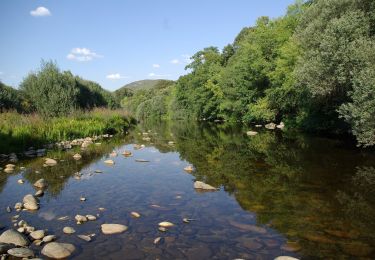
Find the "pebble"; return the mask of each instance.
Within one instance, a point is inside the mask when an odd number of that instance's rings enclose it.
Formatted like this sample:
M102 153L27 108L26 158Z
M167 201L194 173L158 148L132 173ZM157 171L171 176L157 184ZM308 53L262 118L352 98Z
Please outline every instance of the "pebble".
M6 211L9 213L11 213L11 207L9 206L7 206Z
M125 232L128 228L127 226L119 224L102 224L101 227L103 234L115 234Z
M47 188L48 185L45 179L42 178L38 180L33 184L34 186L35 187L39 189L43 189Z
M43 190L39 190L33 195L36 197L42 197L44 195L44 191Z
M90 221L94 221L98 218L96 216L92 215L86 215L86 218Z
M45 164L45 165L50 166L55 166L57 163L57 161L53 159L47 158L46 157Z
M161 227L167 228L175 226L174 225L174 224L170 222L164 221L165 222L160 222L158 225Z
M105 160L104 163L107 164L111 165L115 164L113 160Z
M86 216L78 215L76 215L75 218L76 221L79 222L87 222L88 220Z
M37 230L35 231L34 231L30 233L30 237L34 239L35 240L39 240L43 239L45 235L45 231L43 230Z
M24 180L22 179L20 179L16 182L18 182L18 184L24 184Z
M161 241L162 238L161 237L157 237L154 241L154 242L152 243L157 244Z
M139 218L142 216L137 212L131 212L131 216L135 218Z

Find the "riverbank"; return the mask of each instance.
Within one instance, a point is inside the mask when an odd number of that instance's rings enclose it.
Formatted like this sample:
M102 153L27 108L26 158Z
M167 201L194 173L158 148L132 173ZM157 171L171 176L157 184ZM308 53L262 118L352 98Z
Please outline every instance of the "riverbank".
M44 118L37 114L24 115L14 112L0 113L0 153L7 153L23 151L29 147L39 147L51 143L69 140L91 136L95 136L107 134L125 133L129 127L136 123L127 112L121 110L99 109L95 109L88 112L78 111L66 117L52 118Z

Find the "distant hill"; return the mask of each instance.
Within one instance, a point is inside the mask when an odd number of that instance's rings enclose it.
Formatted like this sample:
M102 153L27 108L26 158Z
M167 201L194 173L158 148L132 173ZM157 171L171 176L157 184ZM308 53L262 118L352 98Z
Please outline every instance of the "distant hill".
M154 80L143 80L137 81L127 84L120 88L114 91L115 98L120 102L124 97L131 95L136 91L142 90L146 90L154 88L162 88L169 85L169 84L173 83L173 81L161 79L158 79Z

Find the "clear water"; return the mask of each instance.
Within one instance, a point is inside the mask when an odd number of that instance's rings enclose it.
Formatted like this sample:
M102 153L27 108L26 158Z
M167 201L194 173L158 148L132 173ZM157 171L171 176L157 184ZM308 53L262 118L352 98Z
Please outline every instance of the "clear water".
M375 152L361 151L341 141L285 133L278 131L259 130L259 135L248 137L245 132L250 129L227 125L199 125L188 122L140 124L129 136L119 137L104 143L101 146L93 146L86 151L50 151L48 157L58 158L58 165L50 168L43 167L43 158L21 161L17 165L26 167L26 170L17 170L14 174L0 173L0 228L12 228L11 217L20 213L20 217L38 229L48 229L48 233L58 235L57 242L73 243L77 249L73 256L74 259L272 259L281 255L293 256L301 259L363 259L375 258ZM43 177L50 185L43 198L38 212L7 213L5 209L7 206L13 207L24 195L35 192L31 184ZM120 235L102 235L100 225L104 223L124 224L130 228ZM195 180L200 180L221 189L215 192L200 192L192 188ZM76 214L100 214L98 219L78 226L73 219ZM176 225L165 232L158 231L158 222L168 221ZM90 243L77 238L78 234L97 234ZM67 235L62 232L64 226L72 226L78 231L73 235ZM84 158L76 162L72 157L73 153L80 152ZM133 152L133 157L125 157L120 154L125 149ZM192 164L195 169L191 174L183 170L185 166ZM149 131L151 141L144 141L141 133ZM104 160L113 158L115 165L109 166L104 164ZM133 144L144 144L146 147L135 151ZM130 214L133 210L141 214L140 218L133 218ZM60 221L56 218L69 215L70 220ZM84 174L80 180L74 178L75 172ZM108 155L114 150L119 154L116 158ZM154 238L163 237L158 244L154 245ZM150 161L145 163L136 162L135 159L144 159ZM195 219L189 223L183 223L183 218ZM24 184L17 184L18 179L24 179ZM39 253L42 247L32 246ZM87 198L85 202L80 201L81 195ZM176 143L173 146L168 144L170 140Z

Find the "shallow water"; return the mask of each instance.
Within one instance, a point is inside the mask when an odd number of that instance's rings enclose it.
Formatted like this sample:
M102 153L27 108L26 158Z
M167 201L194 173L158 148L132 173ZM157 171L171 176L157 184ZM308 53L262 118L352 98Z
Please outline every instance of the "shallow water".
M78 259L272 259L277 256L286 255L306 259L351 259L362 257L370 259L375 257L375 153L358 150L340 141L284 133L277 131L261 130L257 136L247 137L245 128L222 125L200 125L179 122L172 124L149 123L141 125L128 136L115 139L81 152L83 159L75 162L71 156L78 151L50 151L48 156L61 160L56 167L44 168L42 158L17 163L27 169L13 174L0 173L0 228L12 227L11 217L17 214L37 229L48 229L48 234L58 235L57 241L71 243L78 247L72 258ZM49 184L38 211L34 212L7 213L5 209L8 205L12 207L27 194L36 192L31 185L40 178L46 179ZM115 223L127 225L129 229L124 233L116 235L103 235L99 229L102 223ZM99 219L78 226L73 219L76 214L99 214ZM195 180L203 181L220 189L215 192L199 192L192 187ZM162 220L176 224L165 233L158 231L158 224ZM97 234L90 243L79 239L76 234ZM72 235L62 234L63 226L73 226L78 233ZM184 172L183 167L191 164L196 169L191 173ZM151 141L144 141L141 133L149 131ZM120 154L125 150L130 150L134 156L126 158ZM106 159L113 159L116 165L110 166L103 164ZM133 211L140 212L141 218L134 218L129 214ZM144 144L146 148L134 150L133 144ZM80 180L73 178L76 171L84 174ZM69 215L70 220L60 221L56 218ZM117 158L108 156L114 150L118 152ZM182 218L195 219L189 223L183 223ZM19 178L25 179L25 185L16 183ZM163 238L156 246L153 240L158 237ZM150 162L136 162L135 159L144 159ZM80 196L87 197L85 202L80 201ZM36 252L41 251L40 247L33 246ZM174 141L175 145L169 145L167 141Z

